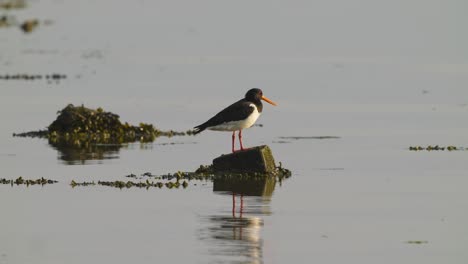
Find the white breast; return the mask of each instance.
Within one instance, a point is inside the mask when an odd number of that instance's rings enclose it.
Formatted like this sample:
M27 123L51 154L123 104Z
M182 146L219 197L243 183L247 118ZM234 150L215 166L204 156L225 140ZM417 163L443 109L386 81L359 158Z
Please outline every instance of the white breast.
M211 127L206 128L210 130L221 131L235 131L251 127L256 121L260 115L260 114L257 109L257 108L254 104L250 104L249 106L254 108L253 112L246 119L237 121L232 121Z

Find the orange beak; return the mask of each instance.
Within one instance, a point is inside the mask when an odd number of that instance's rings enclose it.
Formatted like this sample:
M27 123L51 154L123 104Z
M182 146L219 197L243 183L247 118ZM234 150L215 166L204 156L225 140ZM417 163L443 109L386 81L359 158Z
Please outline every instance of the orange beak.
M264 96L262 96L261 99L269 103L270 104L274 105L275 107L277 104Z

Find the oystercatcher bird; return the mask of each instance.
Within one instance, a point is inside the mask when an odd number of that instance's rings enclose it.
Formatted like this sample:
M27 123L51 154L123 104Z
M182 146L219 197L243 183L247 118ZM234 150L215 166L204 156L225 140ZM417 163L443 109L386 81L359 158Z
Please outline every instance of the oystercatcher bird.
M224 109L220 112L204 123L193 128L196 135L206 129L217 131L232 131L232 152L235 153L235 131L239 131L238 135L240 146L240 151L244 150L242 142L242 129L251 127L256 121L260 115L263 109L261 99L275 106L277 104L264 96L262 90L257 88L253 88L248 91L243 99L236 102Z

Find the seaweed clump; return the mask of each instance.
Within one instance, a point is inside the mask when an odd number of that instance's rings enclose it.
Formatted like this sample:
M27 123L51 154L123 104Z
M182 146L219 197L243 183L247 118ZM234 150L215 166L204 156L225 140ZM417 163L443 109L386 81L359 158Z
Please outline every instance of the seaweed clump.
M185 189L189 184L184 180L181 184L179 181L173 182L168 182L164 183L160 181L155 182L147 180L138 182L130 181L118 181L120 180L112 181L98 181L97 184L94 181L90 182L77 182L72 180L70 184L73 188L79 186L92 186L97 185L117 188L121 189L125 188L127 189L132 187L149 189L151 187L156 187L160 189L164 187L170 189L175 188L179 188L181 185Z
M229 185L241 183L242 188L248 188L266 182L273 183L280 182L292 176L290 169L282 168L281 163L272 173L261 173L257 172L253 173L239 173L219 172L215 171L211 165L207 166L201 165L198 169L193 172L178 172L160 175L154 175L148 172L143 173L139 176L133 173L125 176L126 178L140 179L140 181L135 181L129 180L125 181L119 180L112 181L84 182L77 182L73 179L70 184L73 188L81 186L96 186L96 185L116 188L120 189L141 188L145 188L147 189L156 187L160 189L164 187L168 189L188 188L190 181L211 181L215 183L224 183L224 187L226 183L230 183Z
M66 74L53 73L44 75L40 74L31 74L21 73L18 73L14 74L10 74L0 75L0 80L10 81L19 81L17 80L24 81L46 80L49 82L47 83L52 83L52 81L54 81L58 84L60 80L63 80L67 78ZM3 24L7 22L5 15L4 17L0 17L0 26L1 28Z
M123 123L119 120L119 115L105 111L101 108L93 109L82 106L75 106L71 103L58 112L57 118L49 125L47 130L34 131L15 134L12 136L25 137L33 137L48 138L52 145L65 142L69 145L73 145L81 148L83 144L96 143L125 143L138 141L143 142L151 142L160 136L179 136L191 134L191 131L183 132L171 131L163 131L156 128L151 124L141 123L137 126L130 125L127 122Z
M216 171L213 167L213 165L202 165L197 169L193 172L181 172L171 173L163 175L157 176L153 176L155 179L170 180L174 179L179 180L202 180L211 181L215 179L224 178L222 179L230 178L235 179L258 180L262 180L266 178L276 178L276 180L281 181L288 178L292 176L292 174L290 170L282 167L282 163L279 162L280 166L275 167L273 171L269 173L257 172L238 172Z
M10 179L0 178L0 184L4 184L4 185L8 184L12 186L15 185L27 185L25 186L34 185L43 185L57 183L58 181L43 178L35 179L25 179L20 176L16 179Z
M461 147L457 147L452 145L448 146L441 146L437 145L431 146L433 145L428 145L427 147L419 146L410 146L409 149L411 151L424 151L422 150L431 151L443 151L445 150L450 151L465 150L465 148Z

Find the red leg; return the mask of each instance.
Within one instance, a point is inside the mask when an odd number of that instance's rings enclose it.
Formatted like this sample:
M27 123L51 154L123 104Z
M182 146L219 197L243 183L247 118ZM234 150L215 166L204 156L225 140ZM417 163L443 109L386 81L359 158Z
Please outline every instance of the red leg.
M233 154L235 151L234 147L235 143L235 131L233 131L232 138L232 150Z
M244 150L242 142L242 130L239 130L238 136L239 138L240 146L240 150Z

